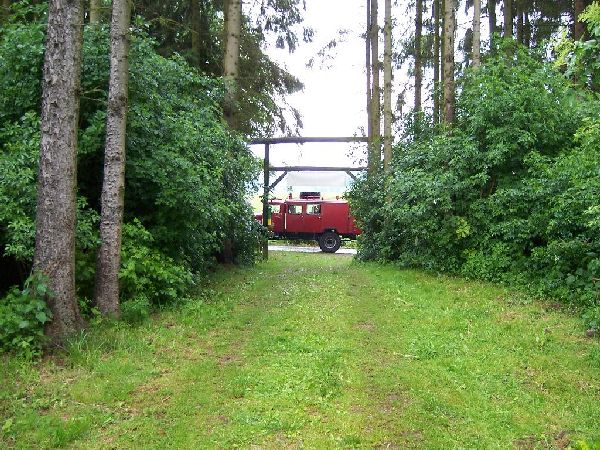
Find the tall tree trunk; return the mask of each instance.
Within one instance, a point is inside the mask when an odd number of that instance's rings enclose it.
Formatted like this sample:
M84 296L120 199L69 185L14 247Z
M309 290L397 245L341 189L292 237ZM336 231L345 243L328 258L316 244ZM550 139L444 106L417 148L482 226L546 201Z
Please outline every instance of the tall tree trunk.
M128 97L128 80L129 28L131 13L130 0L113 0L110 38L111 42L109 87L103 185L101 199L100 246L97 257L95 293L95 302L103 316L115 318L119 316L119 276L124 203L126 128Z
M523 12L524 7L523 0L517 0L516 3L517 27L517 42L523 45L525 43L524 34L524 10Z
M208 73L210 67L210 63L208 60L208 53L211 47L211 35L209 14L207 10L207 0L200 0L200 23L199 27L200 41L199 67Z
M415 101L414 108L418 121L418 116L422 109L422 81L423 77L422 60L422 33L423 21L422 17L423 11L423 0L416 0L415 29L415 45L414 49L415 53Z
M2 0L2 2L0 5L0 24L6 22L8 19L10 12L10 0Z
M504 37L513 39L513 21L512 0L504 0L504 6L503 10L504 16Z
M373 134L373 127L372 92L372 77L371 54L371 37L372 33L371 12L371 0L366 0L366 22L365 45L365 50L366 88L367 122L367 135L369 139L368 160L368 165L369 175L374 174L379 163L379 158L375 151L374 153L375 147L372 142Z
M59 343L67 336L81 328L82 321L76 297L75 282L76 176L77 135L78 127L83 21L84 15L83 0L51 0L49 4L42 86L41 131L34 266L34 271L45 275L49 281L50 296L46 299L54 317L45 330L53 343Z
M440 55L440 79L439 102L439 107L440 123L444 122L444 102L445 80L445 72L444 68L445 64L445 47L446 25L446 0L441 0L441 7L440 11L441 19L441 32Z
M473 48L472 53L473 67L478 68L481 63L481 54L480 50L481 46L481 0L474 0L473 32Z
M392 28L391 5L391 0L385 0L385 14L384 37L384 168L387 173L391 169L392 155L392 65Z
M100 21L101 11L101 1L103 0L90 0L89 23L93 25L97 25Z
M380 161L381 157L381 100L380 77L381 66L379 56L379 33L378 10L378 0L371 0L371 43L372 57L371 55L373 85L372 90L372 116L373 124L372 128L373 134L373 154L377 156L377 161Z
M579 21L579 17L584 10L586 6L585 0L574 0L573 7L573 40L583 40L586 30L584 22Z
M191 45L192 55L195 62L198 67L200 67L201 59L201 16L200 9L199 0L190 0L190 9L191 15L190 19L191 23Z
M230 127L236 129L236 107L238 88L239 66L242 14L242 0L228 0L226 28L226 46L224 58L224 77L227 91L226 94L224 109L225 117Z
M488 12L489 29L490 39L491 41L493 33L497 32L497 28L496 7L496 0L488 0L487 4Z
M523 16L524 22L524 27L523 31L524 35L524 44L527 48L531 47L531 38L532 30L528 12L525 11Z
M454 68L455 12L454 4L456 0L445 0L444 41L444 123L451 124L455 121L455 91Z
M433 0L434 28L434 58L433 69L434 73L433 78L434 87L433 98L433 123L438 125L440 116L440 56L441 39L440 38L440 0Z
M226 92L224 104L224 116L230 128L235 130L237 127L237 110L239 67L240 48L241 40L242 12L242 0L225 0L226 9L225 18L226 45L223 64ZM234 244L232 239L229 234L223 241L221 258L223 262L232 263L234 259ZM227 224L227 231L234 229L233 221L234 219L230 217ZM228 182L225 182L226 187Z

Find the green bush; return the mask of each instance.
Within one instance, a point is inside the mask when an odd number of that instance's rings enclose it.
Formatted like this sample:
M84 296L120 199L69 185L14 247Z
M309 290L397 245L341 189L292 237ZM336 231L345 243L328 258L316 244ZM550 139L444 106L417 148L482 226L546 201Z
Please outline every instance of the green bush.
M583 315L584 324L587 329L600 333L600 305L588 309Z
M25 288L21 291L17 288L11 289L6 296L0 299L0 350L17 352L31 356L39 351L44 340L44 326L52 317L45 301L46 296L51 294L47 289L47 282L40 275L33 275L25 282Z
M145 295L140 295L140 296L130 299L121 304L121 319L126 322L132 324L139 324L148 318L152 307L148 299Z
M405 266L462 274L469 277L505 283L529 289L536 294L561 299L574 305L586 307L600 304L600 157L600 113L597 100L586 92L573 90L568 80L541 57L522 48L513 49L509 59L504 46L498 46L479 70L468 73L461 81L462 90L458 102L458 121L452 129L420 134L417 141L409 137L396 148L392 174L386 178L379 175L356 183L349 195L353 212L364 233L359 243L359 258L399 262Z
M246 198L256 178L258 164L241 138L230 131L222 119L220 104L224 93L222 82L199 73L179 57L167 59L157 53L154 42L142 31L133 31L130 59L130 99L128 116L125 221L132 223L137 219L153 237L146 248L172 260L173 264L188 271L202 272L211 267L225 240L232 240L236 262L253 261L259 240L259 231L252 219L252 212ZM6 25L0 37L0 91L11 94L1 98L0 120L0 247L2 271L26 273L30 270L34 247L37 164L39 149L39 108L41 68L43 56L44 23L15 23ZM92 296L96 248L98 243L97 229L102 177L109 61L109 27L85 27L84 36L78 166L77 282L79 294L85 300ZM0 293L23 279L13 279L0 285ZM148 294L150 303L156 303L153 294Z
M152 305L157 306L176 302L185 298L194 284L194 278L192 274L186 267L176 264L174 260L152 247L154 238L137 220L133 223L125 224L123 232L122 259L119 277L121 289L121 301L125 311L139 311L145 305ZM134 301L132 305L127 304Z

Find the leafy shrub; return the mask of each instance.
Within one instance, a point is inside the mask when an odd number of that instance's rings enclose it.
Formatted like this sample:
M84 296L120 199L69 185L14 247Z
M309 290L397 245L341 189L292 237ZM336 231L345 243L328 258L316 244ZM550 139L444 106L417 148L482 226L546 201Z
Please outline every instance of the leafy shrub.
M555 50L558 55L556 65L560 67L564 67L566 76L571 78L574 82L582 86L597 90L600 82L600 3L596 1L587 7L583 14L578 19L587 24L589 35L589 39L577 41L567 38L566 30L561 37L555 44Z
M356 183L350 193L352 210L364 234L359 242L359 258L398 262L402 265L462 274L470 277L509 283L530 289L537 294L561 299L575 305L589 307L600 303L600 167L600 125L598 103L585 92L573 90L566 79L538 55L518 47L508 59L501 45L479 70L469 73L462 79L457 122L452 129L420 135L418 140L407 139L396 149L392 173L387 178L380 175Z
M185 267L177 264L169 257L152 247L154 238L137 220L132 223L124 224L121 269L119 275L121 290L121 301L126 315L130 314L138 317L144 314L143 309L147 307L177 302L185 297L194 283L193 274ZM134 303L128 305L129 301Z
M600 333L600 305L589 309L583 314L583 318L584 324L587 329L595 331Z
M121 319L130 324L139 324L149 317L151 309L151 305L148 299L145 295L139 295L138 297L132 298L121 304Z
M15 288L11 289L5 297L0 299L0 351L15 351L30 355L37 353L42 345L44 336L44 326L52 317L45 301L46 295L52 295L48 292L46 281L39 275L33 275L25 282L25 287L22 292Z
M152 40L141 31L134 31L130 57L130 96L128 118L125 220L132 223L136 217L153 237L147 248L172 259L173 264L199 273L213 265L225 239L232 239L236 262L253 261L259 238L246 197L254 182L258 164L241 138L230 131L222 119L220 104L224 91L222 81L201 75L180 57L168 59L159 55ZM39 107L41 70L43 59L44 23L14 23L5 26L0 35L0 90L7 94L0 99L0 269L9 273L27 273L30 268L34 249L37 170L39 147ZM79 296L90 299L92 293L102 175L109 62L109 27L86 27L84 35L78 162L77 280ZM0 283L0 294L10 285L22 282L22 277ZM156 303L150 294L149 303ZM40 21L47 16L39 13Z

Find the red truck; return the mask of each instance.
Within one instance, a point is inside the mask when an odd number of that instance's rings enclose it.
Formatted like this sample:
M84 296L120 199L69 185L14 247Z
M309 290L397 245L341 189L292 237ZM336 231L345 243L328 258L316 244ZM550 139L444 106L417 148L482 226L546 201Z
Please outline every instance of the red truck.
M354 219L350 214L348 202L342 199L330 200L324 200L316 196L302 196L305 198L293 199L291 197L287 199L273 199L269 201L271 216L269 222L269 229L274 239L295 239L316 240L323 252L334 253L340 248L342 238L349 239L354 239L362 232L357 227ZM256 215L257 220L262 221L262 215Z

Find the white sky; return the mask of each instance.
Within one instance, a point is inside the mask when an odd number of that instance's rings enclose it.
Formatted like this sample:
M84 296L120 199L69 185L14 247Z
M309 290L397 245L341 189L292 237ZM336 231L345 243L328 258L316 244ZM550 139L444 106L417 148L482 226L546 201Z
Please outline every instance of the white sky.
M272 47L267 50L269 56L301 80L305 86L304 90L288 97L288 102L300 111L304 127L300 131L301 136L350 136L362 134L362 128L366 125L365 98L366 83L364 68L364 41L360 36L365 28L366 13L363 0L306 0L305 20L303 25L314 29L314 38L312 43L301 43L294 53ZM288 144L271 146L271 165L357 166L361 164L355 159L361 155L362 146L350 144L305 144L301 146ZM327 53L334 58L320 59L317 54L330 40L338 38L340 29L349 31L335 49ZM305 182L319 183L321 178L318 174L305 173L302 177ZM343 172L339 177L340 192L348 182ZM264 154L262 145L253 149L261 158ZM348 156L352 148L356 149L356 157ZM312 57L315 61L311 69L307 64ZM286 190L286 179L281 184L280 190Z

